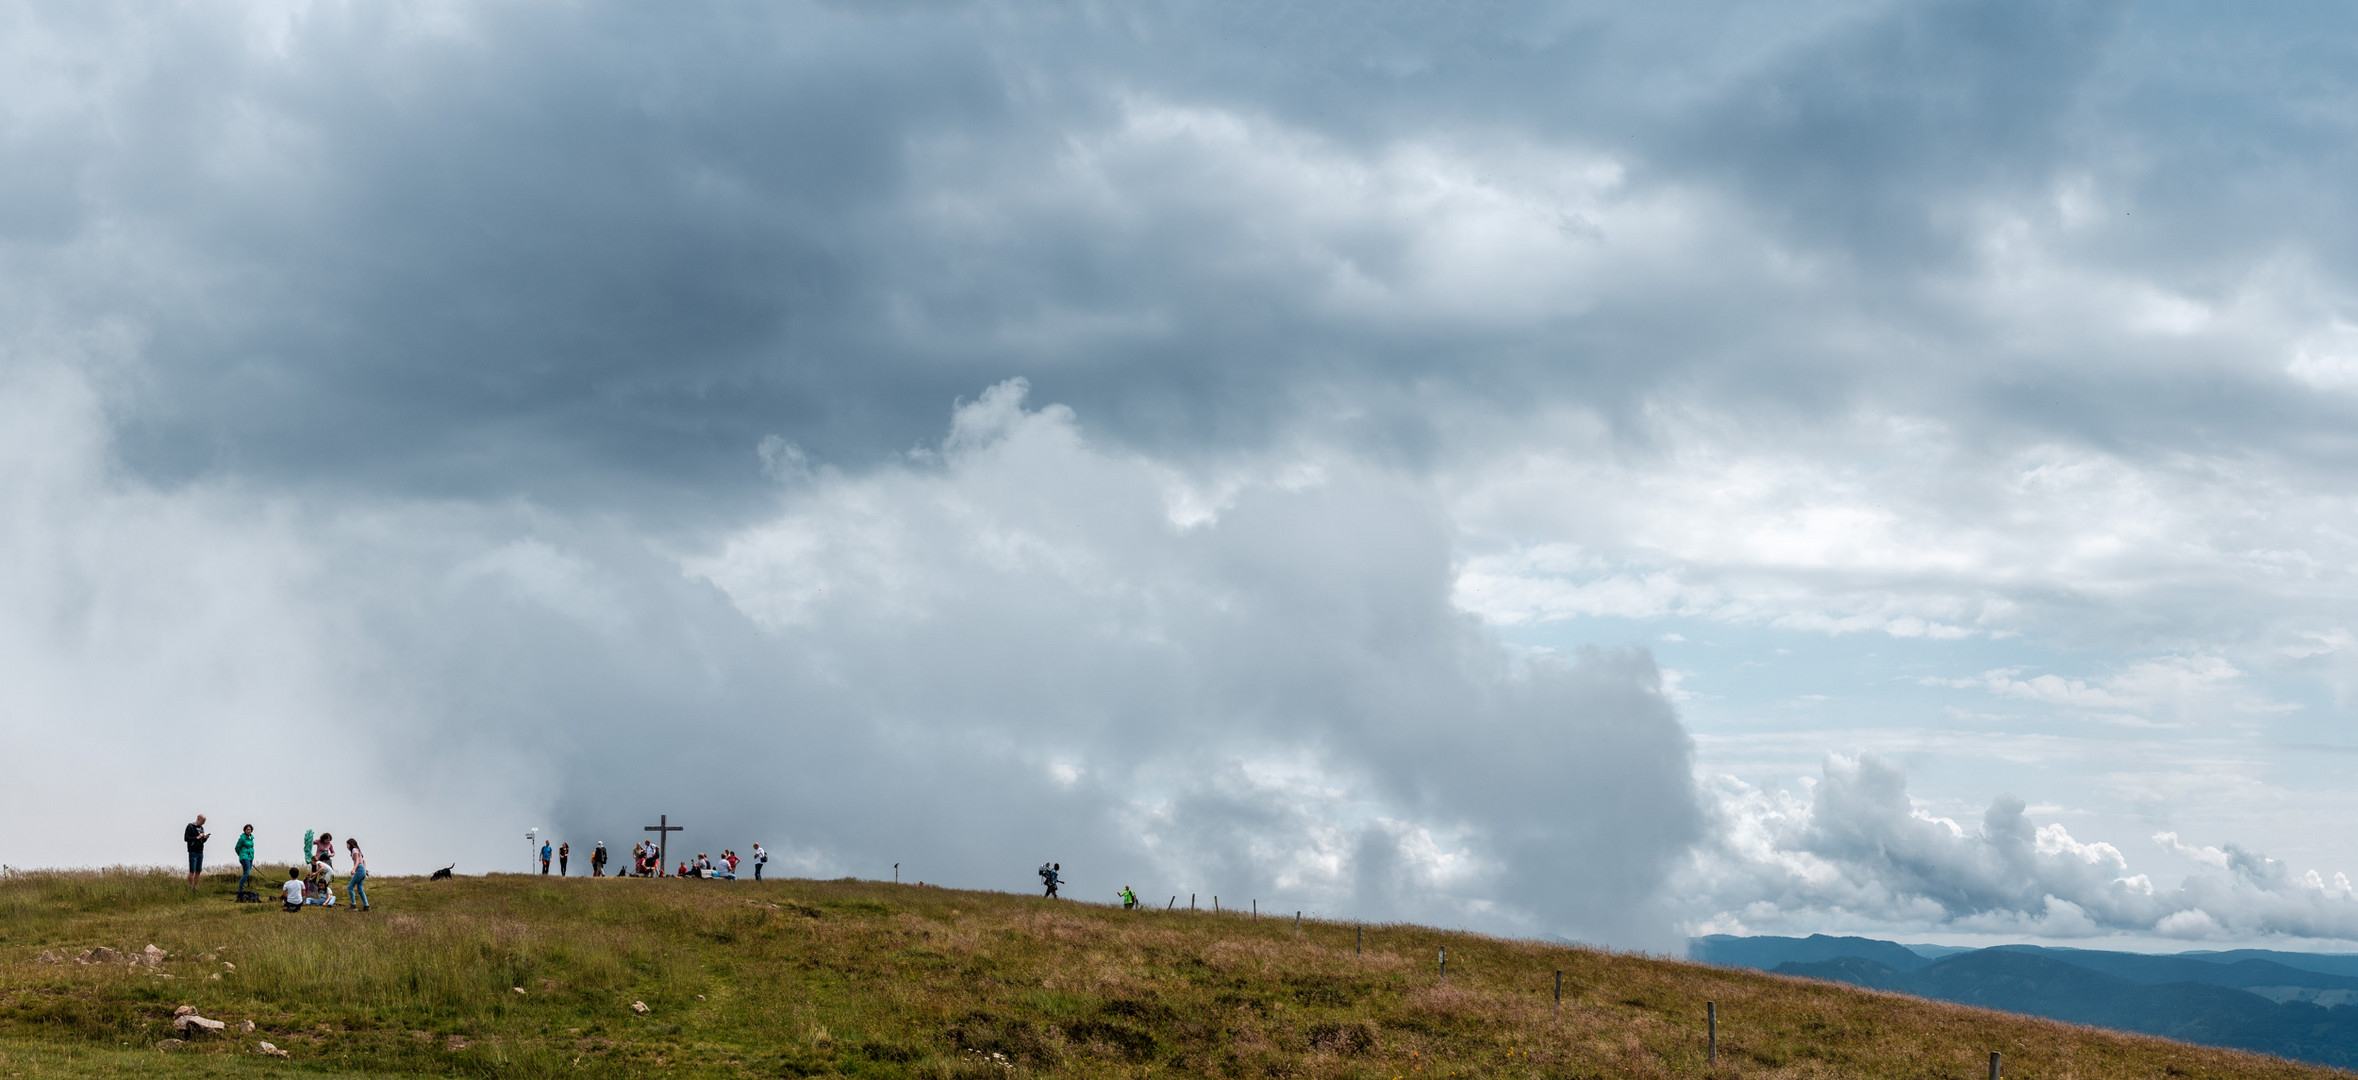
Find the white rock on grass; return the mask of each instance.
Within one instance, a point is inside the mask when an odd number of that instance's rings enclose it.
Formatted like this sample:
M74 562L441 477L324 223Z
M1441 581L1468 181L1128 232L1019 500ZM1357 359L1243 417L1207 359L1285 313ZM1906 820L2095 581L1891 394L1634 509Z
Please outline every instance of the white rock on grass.
M288 1052L267 1041L262 1041L257 1044L257 1052L263 1054L282 1058L286 1058L290 1056Z

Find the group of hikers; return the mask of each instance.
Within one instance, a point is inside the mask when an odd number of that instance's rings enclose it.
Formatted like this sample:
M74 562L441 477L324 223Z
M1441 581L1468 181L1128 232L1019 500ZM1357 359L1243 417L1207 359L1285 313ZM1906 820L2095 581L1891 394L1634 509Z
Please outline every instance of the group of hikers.
M337 853L333 835L324 831L305 832L303 866L289 866L287 881L280 886L285 911L292 913L309 906L339 906L331 885ZM717 860L701 853L677 866L676 877L735 881L741 859L732 849L725 849ZM362 913L371 910L365 887L368 874L365 856L357 839L348 837L343 844L351 865L345 909ZM189 888L198 888L203 864L203 852L209 837L206 814L199 813L184 831L189 857ZM260 900L250 891L255 855L253 825L244 825L234 848L242 868L237 892L240 900ZM633 845L631 870L615 876L663 877L661 848L653 842L643 841ZM553 860L560 876L569 875L570 844L543 842L539 852L542 874L548 874ZM1063 880L1060 862L1045 862L1037 872L1048 898L1056 898ZM609 859L605 843L599 840L589 857L592 877L603 877ZM757 841L750 856L754 881L759 881L770 854ZM1126 884L1117 896L1126 910L1138 904L1134 891Z
M1044 898L1059 898L1059 889L1064 880L1061 871L1061 864L1057 862L1044 862L1036 872L1045 887ZM1131 886L1125 885L1116 896L1125 910L1135 909L1138 904L1137 896Z
M358 839L348 837L342 845L351 867L344 901L340 906L332 882L338 854L334 835L325 831L307 830L303 840L303 857L287 869L287 880L279 886L285 911L292 913L311 906L338 907L357 912L371 911L366 885L369 867ZM693 860L679 864L676 876L735 881L741 860L733 849L725 849L717 860L700 853ZM261 902L261 895L251 891L256 856L254 826L244 825L233 846L241 868L236 897L243 902ZM207 843L211 838L205 814L199 813L183 829L189 861L188 887L199 888ZM634 845L630 872L616 876L664 877L659 846L650 841ZM561 876L569 871L570 843L551 845L544 842L540 851L542 873L548 873L552 857ZM601 840L589 857L592 876L604 877L609 855ZM754 880L759 881L770 854L757 842L749 858Z
M678 864L676 876L735 881L741 858L733 849L725 849L717 860L699 852L693 860ZM643 841L633 845L630 869L615 876L663 877L661 849L653 842ZM551 843L544 840L539 852L541 874L549 874L553 858L559 876L569 876L570 842ZM608 849L603 841L598 841L591 853L589 863L592 877L603 877L609 860ZM756 841L749 860L755 881L759 881L770 854Z
M309 906L338 906L331 886L337 852L333 835L324 831L306 830L300 864L288 866L287 881L280 886L284 910L293 914ZM357 838L347 838L344 845L352 869L347 885L347 910L361 912L371 910L365 886L368 874L365 856ZM242 869L237 892L240 901L260 901L260 895L251 891L256 850L253 825L244 825L233 847ZM202 871L204 848L211 835L206 829L207 815L200 813L184 829L190 869L188 883L191 890L198 887Z

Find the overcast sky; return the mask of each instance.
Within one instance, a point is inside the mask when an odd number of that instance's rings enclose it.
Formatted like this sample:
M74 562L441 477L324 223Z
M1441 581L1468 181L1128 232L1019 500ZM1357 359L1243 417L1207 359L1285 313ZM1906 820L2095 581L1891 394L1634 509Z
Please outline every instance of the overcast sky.
M80 3L0 1L0 805L10 866L175 862L179 823L207 811L220 849L249 820L276 859L309 827L362 838L379 870L523 868L526 827L625 850L660 813L687 825L672 854L769 844L784 871L1023 890L1054 859L1083 899L1117 891L1667 948L1689 933L1839 931L1927 940L2358 945L2358 794L2343 780L2358 759L2358 26L2339 5L2014 2L1679 4Z

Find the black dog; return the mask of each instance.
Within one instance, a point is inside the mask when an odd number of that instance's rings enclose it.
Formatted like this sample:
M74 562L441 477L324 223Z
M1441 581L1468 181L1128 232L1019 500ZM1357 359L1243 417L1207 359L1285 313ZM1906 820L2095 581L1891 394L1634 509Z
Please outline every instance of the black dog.
M435 871L429 877L430 881L447 879L451 878L455 864Z

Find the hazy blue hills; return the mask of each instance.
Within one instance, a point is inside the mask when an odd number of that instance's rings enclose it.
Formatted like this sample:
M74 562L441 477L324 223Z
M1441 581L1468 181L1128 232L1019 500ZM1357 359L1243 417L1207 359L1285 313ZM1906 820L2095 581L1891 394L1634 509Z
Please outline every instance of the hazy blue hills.
M2011 945L1973 950L1896 943L1866 938L1815 935L1806 938L1712 936L1691 942L1690 957L1709 963L1755 968L2019 1013L2267 1053L2346 1068L2358 1067L2358 957L2248 950L2157 955Z

